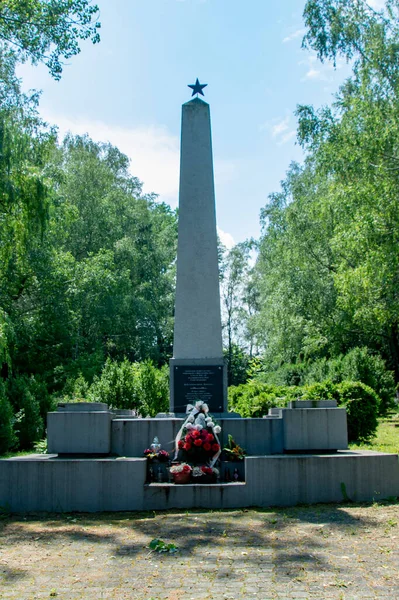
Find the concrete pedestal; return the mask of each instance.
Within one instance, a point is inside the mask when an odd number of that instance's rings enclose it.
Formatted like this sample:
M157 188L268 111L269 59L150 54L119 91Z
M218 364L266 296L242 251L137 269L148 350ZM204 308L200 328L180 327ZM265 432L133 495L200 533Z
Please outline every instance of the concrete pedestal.
M39 511L60 512L82 511L87 512L109 511L185 509L200 508L214 509L253 506L291 506L301 503L311 504L319 502L368 501L399 497L399 468L398 455L368 452L340 452L330 455L293 455L253 456L245 459L246 482L236 484L154 484L146 485L146 458L94 459L60 459L55 456L43 455L0 460L0 505L13 512Z

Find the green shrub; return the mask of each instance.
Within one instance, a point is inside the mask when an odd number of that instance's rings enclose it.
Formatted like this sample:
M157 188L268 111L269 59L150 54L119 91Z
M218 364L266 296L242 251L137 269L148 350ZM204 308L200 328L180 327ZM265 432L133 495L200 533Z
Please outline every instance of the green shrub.
M295 364L284 364L274 371L268 372L261 371L254 376L257 381L278 385L290 385L305 386L330 380L334 385L346 381L359 381L372 388L377 394L381 400L379 407L379 414L383 415L394 405L395 391L395 384L393 372L386 369L385 363L381 356L374 354L366 347L355 347L346 354L329 359L321 358L313 361L299 362Z
M157 369L150 360L139 363L131 363L126 359L121 363L107 359L100 377L95 379L92 385L86 393L89 400L103 402L111 408L120 409L132 409L144 416L154 416L159 412L169 411L169 370L167 366Z
M95 377L92 386L86 392L86 398L90 401L105 402L110 408L121 409L131 409L138 410L140 407L140 403L137 384L133 365L125 358L123 362L119 363L108 358L104 366L100 377Z
M345 355L342 361L342 371L344 375L343 380L355 381L359 381L374 390L380 399L379 414L384 415L388 410L394 406L395 390L395 384L393 372L386 369L385 363L379 355L374 355L366 348L355 348Z
M9 451L16 445L17 439L13 429L14 415L11 405L6 395L6 391L5 386L2 380L0 380L0 454L3 454Z
M231 349L224 349L224 357L227 362L228 384L229 386L233 385L236 386L245 383L249 377L248 370L250 367L250 357L238 344L232 344Z
M35 395L39 388L37 386L34 377L29 378L25 375L10 379L8 387L8 395L14 410L15 417L14 426L14 430L18 440L19 449L23 450L31 448L34 443L42 439L44 431L43 420L40 413L40 404L38 399Z
M295 387L274 386L253 381L246 384L242 384L238 386L230 386L228 390L228 400L229 410L236 411L243 417L261 417L267 414L270 408L280 406L284 406L288 400L295 397L296 389Z
M39 441L34 444L34 452L38 454L47 454L48 449L47 448L47 438L45 438Z
M375 391L370 387L360 382L343 382L336 385L336 397L338 405L345 407L347 412L348 432L348 436L349 442L366 441L375 435L378 423L377 418L380 400Z
M140 400L140 413L147 416L153 417L159 412L167 412L169 409L169 370L167 365L158 370L151 361L148 360L141 363L136 363L136 376L138 384L138 392Z
M81 401L82 398L86 400L86 401L90 401L89 396L89 390L90 386L89 384L80 372L79 375L75 380L72 387L72 400L77 401L75 402Z
M345 381L339 384L335 384L328 380L327 381L299 388L300 392L297 397L302 400L312 400L335 399L338 406L345 407L347 412L348 436L349 442L367 440L374 435L378 424L377 418L380 400L378 396L374 390L368 386L360 382L355 382Z
M256 380L260 382L277 386L297 386L302 384L308 366L304 363L300 362L298 363L289 363L281 365L278 369L266 372L260 370L255 376Z
M336 399L336 385L331 380L327 380L320 383L316 383L298 388L298 399L303 400L319 400Z
M374 435L377 427L377 418L380 399L374 390L361 382L344 382L336 384L328 380L324 382L300 387L293 386L289 387L264 384L253 381L244 385L229 387L229 409L236 411L243 417L262 417L268 413L269 408L286 406L290 400L316 400L335 399L338 405L347 408L348 436L350 442L366 440Z
M29 388L31 393L35 398L39 405L40 411L40 415L44 423L46 423L47 417L47 413L56 410L56 402L54 397L49 394L47 386L44 382L37 378L32 376L29 380Z

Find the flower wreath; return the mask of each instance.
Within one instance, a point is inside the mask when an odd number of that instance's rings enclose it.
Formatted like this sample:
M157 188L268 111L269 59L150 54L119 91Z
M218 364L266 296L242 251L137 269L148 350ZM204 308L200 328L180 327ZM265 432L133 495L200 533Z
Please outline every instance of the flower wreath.
M208 405L202 401L197 401L194 406L188 403L186 410L187 416L175 439L175 453L174 460L176 460L180 449L181 450L189 451L193 448L200 448L209 453L211 457L208 461L210 467L213 467L220 455L221 451L221 447L218 435L221 431L221 427L215 424L209 413Z

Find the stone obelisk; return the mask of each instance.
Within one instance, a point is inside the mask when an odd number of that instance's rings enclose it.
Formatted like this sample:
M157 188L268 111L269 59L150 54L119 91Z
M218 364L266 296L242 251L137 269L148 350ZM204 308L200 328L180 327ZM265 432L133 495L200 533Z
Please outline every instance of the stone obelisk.
M177 271L173 357L170 362L171 380L171 412L184 413L188 404L200 400L206 401L212 413L223 413L226 409L226 376L223 357L219 281L215 200L211 132L209 104L196 97L182 106L182 116L179 204ZM203 95L202 87L198 81L191 87L194 95L199 93Z

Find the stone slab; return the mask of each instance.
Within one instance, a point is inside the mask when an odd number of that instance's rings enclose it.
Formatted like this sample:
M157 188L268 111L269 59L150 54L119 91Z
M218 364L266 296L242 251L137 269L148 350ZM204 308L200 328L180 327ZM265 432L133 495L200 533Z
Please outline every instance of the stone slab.
M177 410L180 401L179 397L175 397L175 367L201 367L205 368L210 367L220 367L223 372L223 386L221 391L222 397L221 399L216 397L211 403L210 409L212 413L227 412L227 370L224 358L223 357L205 358L179 359L173 358L169 360L170 374L170 411L174 413L178 416L182 416L182 413ZM221 410L215 410L216 407L221 407ZM201 397L196 399L205 400Z
M283 419L279 418L272 419L254 418L233 418L229 419L224 419L220 421L222 429L221 437L223 446L227 445L228 441L228 435L231 434L236 443L246 450L247 455L265 455L278 454L283 452L284 433L284 426Z
M231 434L237 443L246 450L248 455L271 455L281 453L285 450L290 451L334 450L347 448L347 436L346 413L344 409L283 409L267 418L217 418L222 428L220 438L223 447L228 441L228 434ZM173 452L175 438L183 422L183 418L135 419L113 419L111 452L123 456L141 456L144 450L148 446L157 435L164 449Z
M100 459L60 459L49 456L6 459L0 460L0 505L13 512L40 511L62 512L79 511L84 512L138 510L163 510L171 508L191 508L200 507L213 509L252 506L291 506L301 503L338 502L349 499L356 501L372 501L399 496L399 468L398 455L368 452L352 452L348 451L325 455L293 455L253 456L246 458L246 484L187 485L171 486L161 484L145 486L146 460L138 458Z
M72 403L58 403L57 407L57 411L62 412L99 412L108 411L108 406L106 403L94 402L78 402Z
M144 449L148 448L155 436L157 436L164 449L173 453L176 436L185 419L174 418L144 419L120 419L112 420L112 440L111 453L123 456L142 456ZM237 443L246 450L248 454L274 454L283 452L283 419L256 419L224 418L218 420L222 429L220 439L222 446L227 445L229 433L231 434Z
M41 458L0 461L0 506L9 507L14 512L38 511L61 512L81 511L85 512L133 510L140 510L143 505L143 485L146 474L146 459L62 459L42 454Z
M149 447L156 435L163 448L173 454L176 435L185 420L177 418L141 419L128 419L118 418L113 420L111 425L112 437L111 453L121 456L130 457L142 457L145 449Z
M166 510L173 508L212 508L216 509L223 508L234 508L245 507L249 505L248 486L244 483L238 483L228 484L187 484L181 485L169 484L154 484L146 485L144 489L144 499L146 507L150 510L157 510L161 507Z
M332 399L328 399L326 400L293 400L288 403L288 408L294 409L299 408L299 409L304 408L337 408L337 401Z
M173 408L176 413L184 413L188 404L194 405L197 401L202 401L207 404L211 413L221 413L224 409L223 373L224 369L224 365L179 365L173 364L173 379L174 395Z
M250 489L249 496L253 506L290 506L303 503L307 504L339 502L349 499L353 501L372 501L395 497L399 497L399 455L373 452L341 451L330 455L286 455L263 457L250 457L246 459L246 481Z
M60 411L58 412L50 412L47 416L47 423L48 449L49 453L65 454L108 454L111 450L111 424L112 414L107 411L90 412L70 411L72 412Z
M301 409L297 408L293 410L287 409L282 411L282 415L284 423L284 451L305 451L346 449L348 447L347 420L346 410L343 408L309 408Z

